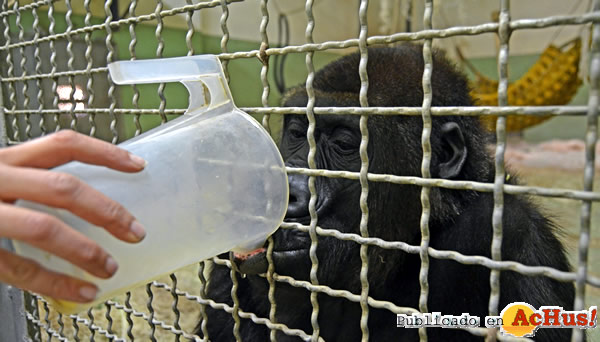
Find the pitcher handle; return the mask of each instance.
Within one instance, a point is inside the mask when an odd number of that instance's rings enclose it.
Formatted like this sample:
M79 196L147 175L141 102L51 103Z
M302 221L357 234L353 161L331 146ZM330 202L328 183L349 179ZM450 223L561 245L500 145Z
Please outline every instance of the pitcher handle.
M214 55L198 55L193 56L113 62L108 65L108 69L113 82L117 84L136 84L180 82L186 87L189 93L189 103L186 114L192 114L209 105L207 109L215 108L228 102L234 103L228 86L220 60Z

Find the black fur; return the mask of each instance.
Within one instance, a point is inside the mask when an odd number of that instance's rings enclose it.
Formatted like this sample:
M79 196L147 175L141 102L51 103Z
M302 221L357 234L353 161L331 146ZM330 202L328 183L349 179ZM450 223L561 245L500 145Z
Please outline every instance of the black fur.
M453 250L464 254L491 256L493 194L472 191L431 188L430 246L440 250ZM494 183L494 164L485 147L491 138L480 126L477 117L434 117L431 137L432 155L431 176ZM504 194L502 258L530 265L544 265L567 271L569 266L553 225L527 197ZM421 106L423 99L422 83L423 62L421 46L405 44L394 48L369 48L368 72L369 82L368 101L370 106ZM465 312L483 318L487 315L490 287L488 269L430 257L428 306L430 311L459 315ZM372 116L368 119L370 172L420 177L422 119L418 116ZM421 216L420 187L370 182L368 200L369 214L368 235L391 241L403 241L416 246L420 243L419 221ZM376 299L390 301L398 305L418 308L420 259L418 255L372 247L368 248L370 296ZM317 115L315 138L317 142L316 165L323 169L359 171L361 162L358 151L361 139L357 116ZM359 181L319 177L316 183L318 194L317 210L319 226L358 234L361 215L359 204L360 186ZM320 236L318 242L319 284L360 294L360 246L356 243ZM543 305L559 305L571 311L574 297L573 285L541 277L529 277L505 270L501 275L500 309L512 301L525 301L536 307ZM352 54L330 64L315 74L316 106L359 106L359 54ZM360 306L347 300L318 294L320 335L327 341L358 341L361 337L359 322ZM292 230L281 229L274 234L274 260L276 273L309 281L310 260L308 254L310 240L307 234ZM434 106L471 106L466 79L446 60L441 52L435 51L432 84ZM266 272L266 258L262 253L238 264L247 277L238 277L241 309L268 318L267 280L255 274ZM312 310L307 290L277 282L275 293L277 308L277 322L311 333L310 315ZM288 166L307 167L308 144L306 140L307 120L305 116L286 115L281 150ZM397 328L395 313L369 307L369 332L372 341L418 341L417 329ZM309 224L307 176L290 175L290 203L286 221ZM208 334L212 341L232 341L233 320L230 314L208 308ZM222 266L214 266L207 296L217 301L232 304L229 270ZM429 341L479 341L483 339L460 330L428 328ZM244 341L268 341L269 332L264 326L243 318L240 331ZM539 329L536 336L537 341L568 341L571 329ZM307 97L304 85L287 91L283 101L284 106L307 106ZM299 338L278 333L278 341L297 341ZM516 183L513 176L507 183Z

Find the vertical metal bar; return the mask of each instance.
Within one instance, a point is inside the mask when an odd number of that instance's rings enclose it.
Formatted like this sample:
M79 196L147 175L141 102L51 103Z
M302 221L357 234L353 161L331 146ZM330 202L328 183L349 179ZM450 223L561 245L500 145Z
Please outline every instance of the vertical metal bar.
M90 320L90 323L88 327L90 331L90 342L94 342L95 340L95 330L91 328L94 323L95 318L93 314L93 310L91 307L88 311L88 316Z
M160 13L163 8L163 4L162 0L157 0L157 5L155 8L155 12L157 23L155 32L155 36L158 42L156 53L156 58L162 58L164 49L164 41L162 37L162 33L163 27L162 17ZM164 111L166 107L166 99L164 95L165 83L160 83L158 87L157 93L160 99L159 112L161 119L161 123L163 124L167 122L167 118Z
M136 60L136 54L135 50L137 42L137 38L135 30L136 24L137 23L133 22L129 25L129 30L131 39L129 44L130 60ZM140 94L139 90L135 84L131 86L133 91L132 102L134 109L139 109L139 100ZM136 113L133 118L136 129L134 135L137 136L142 133L142 127L140 121L140 114ZM137 5L137 0L132 0L129 7L129 17L135 17L135 12Z
M8 146L8 141L9 141L7 132L6 119L4 99L4 93L2 87L2 83L0 83L0 148ZM1 7L0 7L3 12L5 9L6 0L0 0ZM2 24L7 24L4 20ZM7 17L5 15L4 19ZM9 54L9 51L6 52Z
M15 1L13 6L16 16L16 25L19 31L18 36L19 41L21 42L25 40L24 33L24 28L21 21L21 12L19 8L19 1ZM22 77L26 77L28 75L27 68L27 61L28 61L26 48L21 46L20 50L21 58L20 62L21 74ZM22 80L23 88L22 90L24 98L23 109L29 109L30 102L29 93L28 95L29 85L27 80ZM25 116L26 127L25 128L25 137L27 140L31 139L31 124L30 115L28 112ZM17 118L15 115L15 119Z
M107 303L105 303L106 310L105 315L104 315L107 321L107 329L108 333L113 334L112 325L113 327L113 320L111 315L112 309L111 305L110 305ZM113 342L111 341L115 340L113 338L109 338L109 341Z
M59 313L58 314L56 320L59 326L58 333L59 336L64 336L64 327L65 329L63 318L64 318L63 314Z
M359 122L361 137L361 142L359 148L359 152L361 160L360 176L361 192L359 202L361 213L361 218L359 228L362 237L369 237L368 226L369 213L367 199L368 199L369 187L367 176L369 165L369 158L367 152L369 139L368 122L368 115L361 115ZM369 83L367 71L368 59L367 39L368 33L367 20L368 0L361 0L359 8L359 22L360 26L359 39L359 50L360 54L359 71L359 75L361 82L359 93L359 100L361 107L368 107L368 93ZM368 323L369 315L368 296L369 292L368 269L368 245L361 243L360 248L361 267L360 274L361 290L360 301L361 311L360 326L362 334L362 341L365 342L369 340L369 332Z
M149 311L149 316L148 323L150 327L150 340L153 342L157 342L155 335L155 326L153 322L155 313L152 304L154 296L153 295L152 288L152 284L150 283L146 285L146 292L149 298L146 306Z
M44 317L44 321L46 325L46 332L48 337L47 341L50 342L51 342L52 338L52 334L48 331L50 327L50 323L49 314L50 309L48 305L44 300L43 302L43 306L45 314Z
M494 207L492 216L493 238L491 246L491 255L493 260L498 261L502 259L501 251L503 235L503 226L502 222L504 205L504 185L505 179L504 156L506 145L506 117L502 116L498 116L496 126L496 138L497 142L495 154L495 176L493 196L494 200ZM507 106L508 72L509 41L511 32L509 27L510 21L510 4L509 0L501 0L500 5L499 28L498 33L500 44L498 59L498 72L499 76L498 93L498 106ZM488 309L489 315L494 316L498 316L498 307L500 296L500 278L501 272L498 270L492 270L490 274L490 295ZM485 341L490 342L496 341L496 334L488 334Z
M8 67L7 70L7 77L14 77L14 65L12 61L12 55L11 51L8 47L11 43L10 31L10 27L8 19L8 16L3 16L2 21L3 19L4 31L3 31L5 42L5 54L6 52L5 62ZM5 83L7 85L9 96L8 102L12 110L16 110L16 91L14 82L10 81ZM17 116L13 115L11 122L11 124L13 131L13 138L15 141L19 141L19 129L18 125ZM2 11L5 12L8 10L7 0L2 2ZM3 106L7 107L8 103Z
M493 260L501 260L501 249L503 232L503 228L502 224L505 174L504 163L504 155L506 144L506 118L500 115L497 120L496 131L497 145L495 155L495 168L496 172L494 186L493 237L491 252ZM500 45L498 61L499 84L498 87L498 106L507 106L508 72L509 41L510 33L509 25L510 21L510 13L509 0L501 0L501 8L499 20L499 33ZM498 302L500 293L499 280L500 272L496 270L491 272L490 282L491 292L489 310L490 315L498 315Z
M73 41L71 34L70 34L73 29L73 25L71 17L73 12L70 0L65 0L65 4L67 8L67 11L65 15L65 19L67 24L66 34L67 44L67 56L68 54L67 67L68 71L74 71L73 62L74 64ZM77 131L77 118L75 112L76 103L74 99L75 89L75 85L74 81L73 76L68 76L68 81L70 88L69 96L70 110L70 119L71 117L70 128L73 130Z
M175 274L171 274L170 277L173 282L171 292L173 299L172 309L175 315L174 326L177 329L181 329L179 322L180 318L180 313L177 306L178 302L177 287L177 279ZM193 55L193 50L192 39L194 32L194 28L192 20L193 15L195 11L189 11L186 16L188 28L186 35L186 43L188 50L187 56ZM178 342L180 341L180 336L176 334L175 340ZM187 4L192 4L192 0L186 0Z
M423 52L424 68L422 78L423 99L422 108L422 116L423 126L421 138L422 152L421 174L423 178L431 178L430 170L431 156L431 149L430 140L432 127L431 106L433 97L431 81L433 69L432 48L432 39L426 39L423 46ZM430 187L422 187L420 199L422 208L420 223L421 238L420 247L420 256L421 262L419 274L420 291L419 302L419 310L422 312L428 312L428 305L429 285L428 281L429 261L428 249L430 240L429 222L430 216ZM433 4L433 0L426 0L424 10L424 30L432 29ZM427 334L426 329L420 328L419 333L420 341L427 341Z
M600 24L593 24L592 35L592 41L590 53L590 66L589 73L590 85L588 101L587 124L587 128L585 138L585 143L586 147L585 152L586 159L584 169L584 182L583 187L584 191L593 191L594 186L595 166L595 154L598 135L598 107L600 104ZM585 291L588 268L588 257L591 237L592 205L592 201L582 201L580 223L581 228L578 249L578 261L576 273L576 290L575 295L574 310L583 310L585 305ZM573 329L571 342L576 342L583 341L585 336L584 330L580 329ZM595 0L592 11L600 11L600 0Z
M263 90L261 98L261 102L263 107L268 107L268 98L270 91L268 80L268 57L264 51L269 47L269 42L267 32L267 28L269 21L268 0L261 0L261 9L262 17L259 30L261 35L261 44L260 51L265 55L259 56L262 62L261 73L260 72L261 81L263 86ZM266 130L270 133L270 129L269 124L270 115L268 114L263 115L262 124Z
M230 270L230 278L232 282L232 287L230 293L232 299L233 305L232 317L234 321L233 332L234 337L237 342L241 341L240 328L240 320L239 311L240 305L237 293L239 285L237 277L237 269L233 253L229 253L229 259L232 266ZM229 33L227 25L227 21L229 16L229 11L226 0L222 0L221 3L222 14L220 18L220 22L222 33L223 33L220 44L222 52L228 52L227 46L229 39ZM206 325L206 320L207 318L205 310L204 313L204 319L201 326L205 340L208 340ZM227 61L222 61L222 64L227 82L230 80L227 66L228 66ZM202 274L201 282L204 278Z
M194 50L192 42L192 39L195 31L192 18L193 19L194 12L195 11L192 10L188 11L186 17L188 28L186 35L186 43L188 50L188 51L187 55L190 56L194 55ZM189 5L193 4L193 0L186 0L186 3Z
M6 122L6 116L5 112L4 101L3 90L1 86L2 85L0 82L0 148L2 148L8 146L8 138ZM0 0L0 2L4 3L5 1Z
M29 312L31 316L34 320L40 321L39 305L39 301L37 300L36 296L30 293L24 292L25 316ZM28 334L31 339L36 342L41 341L41 335L42 331L40 326L32 323L28 318L27 330L28 328Z
M87 80L86 87L88 97L87 104L87 108L91 108L95 105L93 103L95 98L93 86L93 76L91 72L93 65L92 49L93 49L91 38L91 32L86 32L84 38L86 44L85 57L87 62L86 67ZM84 22L87 27L91 26L91 18L92 16L90 8L90 4L91 0L84 0L84 6L86 13L84 18ZM96 133L95 113L89 113L88 118L90 126L90 130L89 135L93 137Z
M73 332L73 340L74 338L75 342L79 342L80 340L78 335L79 333L79 326L77 322L77 316L72 316L72 320Z
M237 295L237 292L239 285L237 278L237 274L238 270L234 258L233 252L229 252L229 259L231 264L230 275L232 282L232 288L230 292L233 304L232 318L234 319L233 334L236 342L241 342L240 327L240 319L239 312L240 306L239 299Z
M171 294L173 298L173 302L171 308L175 315L175 317L173 325L176 329L181 330L181 327L179 323L180 317L181 315L178 309L178 298L179 298L177 294L177 278L175 274L171 274L170 276L171 282L172 280ZM180 335L175 335L175 341L179 342L180 340Z
M134 341L133 328L134 323L132 319L132 316L130 312L126 312L127 330L127 335L131 341ZM131 291L127 291L126 294L125 302L124 303L126 308L128 309L132 309L131 302L130 303L131 297Z
M38 92L37 91L38 110L40 119L39 124L42 136L46 134L45 121L45 116L42 112L44 105L44 94L43 87L41 79L37 78L35 82ZM34 35L33 40L36 41L39 39L41 34L39 16L36 8L32 8ZM42 59L41 59L39 43L36 43L34 47L35 73L39 75L43 73L42 68ZM33 300L37 301L33 296L32 299ZM37 309L37 303L36 306Z
M263 87L261 102L263 107L269 107L268 100L270 92L270 87L268 79L269 59L264 52L269 46L269 42L267 30L269 21L268 0L261 0L261 10L262 18L259 29L261 36L261 46L260 51L265 54L260 57L262 64L260 76ZM275 297L276 283L273 277L275 270L272 254L273 252L273 240L270 236L267 241L268 242L266 254L268 265L266 276L269 285L268 294L268 299L270 304L269 313L269 320L274 323L276 322L276 313L277 307ZM263 127L270 133L271 133L269 121L270 119L270 115L263 115L262 122ZM277 339L276 334L277 336L276 330L270 329L270 341L275 342Z
M0 101L0 148L2 148L8 146L8 141L9 141L7 133L6 120L6 116L4 108L5 108ZM0 88L0 90L0 100L1 98L1 94L2 92Z
M308 96L307 109L307 118L309 123L307 131L307 139L309 144L308 165L310 169L316 169L315 154L316 156L316 143L314 135L316 127L316 122L314 114L314 109L316 101L313 84L315 74L313 62L314 52L307 52L306 57L306 65L308 72L306 83L306 91ZM311 243L309 250L309 256L311 261L310 280L312 285L319 285L317 275L319 265L319 261L316 253L318 244L318 237L316 231L317 223L318 219L316 209L317 198L316 181L316 176L309 176L308 185L310 193L309 207L309 211L311 219L309 232ZM311 325L313 330L311 338L313 342L318 340L320 332L318 320L319 310L319 305L316 292L311 292L310 299L312 307L311 320ZM305 35L307 43L314 43L313 36L313 32L315 24L313 13L313 0L306 0L305 10L307 18L307 25Z
M201 298L207 298L206 293L206 289L207 281L205 277L204 272L206 268L206 263L207 262L203 261L199 263L198 276L200 283L199 293ZM202 333L203 337L203 341L208 341L209 339L207 328L207 322L206 305L201 303L200 308L200 320L201 318L200 326Z
M56 59L57 55L54 40L52 38L49 42L51 70L50 73L52 81L52 85L53 103L52 108L58 108L58 95L57 91L58 83L58 78L54 76L57 71L57 66ZM54 17L54 3L49 1L48 6L48 18L50 23L48 30L50 35L54 35L55 31L56 21ZM53 119L55 126L55 132L61 129L59 114L54 114Z
M267 240L267 245L266 256L268 264L267 273L267 280L269 284L268 299L270 304L269 313L269 320L274 323L276 323L276 319L277 305L275 298L276 283L273 276L275 271L274 263L273 259L273 255L274 241L271 235ZM270 330L270 341L274 342L277 340L276 335L277 335L275 330Z
M112 19L112 13L111 8L112 0L106 0L104 5L104 9L106 17L104 23L106 33L105 44L108 52L106 59L107 64L113 61L114 52L114 48L112 44L112 35L113 37L112 29L110 26ZM110 74L107 73L107 78L109 85L108 96L111 102L109 108L109 116L111 120L110 126L110 130L113 136L111 142L115 145L118 141L118 133L116 128L117 124L117 118L114 112L116 107L115 86L111 79Z
M227 3L227 0L221 0L222 16L221 14L220 21L221 29L223 34L220 42L221 50L224 53L228 52L227 46L229 39L229 33L227 25L227 21L229 16L229 11ZM229 83L228 60L221 61L225 76Z

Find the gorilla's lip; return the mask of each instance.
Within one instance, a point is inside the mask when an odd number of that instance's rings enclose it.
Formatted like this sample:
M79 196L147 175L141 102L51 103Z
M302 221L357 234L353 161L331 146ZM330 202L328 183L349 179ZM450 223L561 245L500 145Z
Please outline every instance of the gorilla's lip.
M296 235L282 235L276 236L277 232L274 235L275 244L272 255L274 262L293 262L294 259L301 257L308 253L310 246L310 239L307 233L296 231ZM234 253L234 259L239 269L242 273L251 275L265 273L268 267L268 262L266 256L268 241L262 247L247 253ZM292 223L296 223L304 225L310 224L310 217L304 217L300 218L286 218L284 222ZM277 241L287 241L282 247ZM280 226L279 230L283 229Z
M245 274L252 275L259 274L267 272L268 265L268 261L266 257L266 248L262 248L243 256L234 254L235 261L240 272ZM272 253L273 260L282 260L295 258L308 252L309 248L297 248L299 249L281 250L274 250Z

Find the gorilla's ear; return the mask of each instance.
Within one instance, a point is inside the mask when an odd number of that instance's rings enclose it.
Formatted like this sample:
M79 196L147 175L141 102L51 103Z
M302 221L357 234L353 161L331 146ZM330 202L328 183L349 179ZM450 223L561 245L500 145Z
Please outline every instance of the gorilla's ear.
M462 132L459 125L455 122L446 122L441 128L441 140L444 145L444 148L447 152L445 160L440 160L438 177L446 179L452 179L458 177L461 172L467 157L467 150Z

